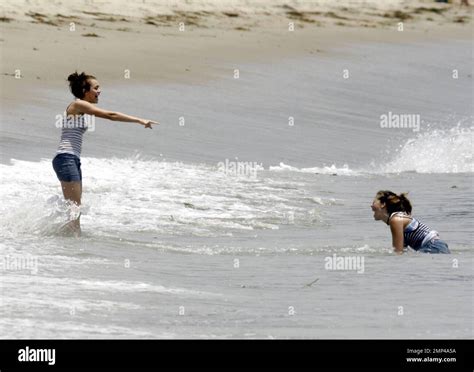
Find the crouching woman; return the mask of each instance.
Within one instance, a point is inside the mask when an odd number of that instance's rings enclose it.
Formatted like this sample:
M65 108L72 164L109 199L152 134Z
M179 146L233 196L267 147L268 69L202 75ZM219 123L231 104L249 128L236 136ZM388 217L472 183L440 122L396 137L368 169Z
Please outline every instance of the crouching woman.
M403 253L404 248L408 246L419 252L436 254L439 253L449 254L450 252L447 244L439 238L438 232L411 216L412 206L404 193L398 195L390 191L379 191L376 195L371 207L374 214L374 219L385 222L390 228L392 236L392 244L395 252L400 254Z

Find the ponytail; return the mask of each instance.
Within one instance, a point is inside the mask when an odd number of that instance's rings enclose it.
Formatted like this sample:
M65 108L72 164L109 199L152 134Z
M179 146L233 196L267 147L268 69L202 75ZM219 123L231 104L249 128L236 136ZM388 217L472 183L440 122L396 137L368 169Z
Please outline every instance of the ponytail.
M395 212L404 212L411 215L412 210L412 206L410 200L406 197L406 193L402 193L398 195L388 190L380 190L376 195L376 199L385 204L387 209L388 214L390 215Z
M410 201L409 200L406 196L406 193L401 193L399 196L400 202L404 212L408 213L406 214L411 214L412 210L412 206Z

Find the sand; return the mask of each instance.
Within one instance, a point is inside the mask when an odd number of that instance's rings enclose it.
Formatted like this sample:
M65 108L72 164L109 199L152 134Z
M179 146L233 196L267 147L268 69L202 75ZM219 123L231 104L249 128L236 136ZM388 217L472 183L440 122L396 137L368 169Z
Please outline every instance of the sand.
M75 70L91 73L100 78L102 84L113 81L137 80L143 82L176 82L191 84L231 75L241 62L270 62L276 59L315 54L325 55L339 46L361 41L399 42L445 38L471 38L471 7L462 7L456 4L441 4L425 1L350 1L334 3L330 1L188 1L104 1L92 0L80 2L40 1L18 1L8 0L2 2L0 46L2 55L1 69L2 99L13 105L17 99L35 99L34 88L63 89L67 75ZM399 21L404 23L404 32L397 31ZM21 79L15 78L15 74L21 74Z

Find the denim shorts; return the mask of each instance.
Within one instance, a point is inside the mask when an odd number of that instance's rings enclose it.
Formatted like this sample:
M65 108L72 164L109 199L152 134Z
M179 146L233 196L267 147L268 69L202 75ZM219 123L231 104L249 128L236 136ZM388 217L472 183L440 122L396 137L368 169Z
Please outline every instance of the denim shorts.
M62 153L56 155L52 162L55 173L56 172L57 176L60 181L69 182L82 182L81 164L80 159L75 155L66 153Z
M418 251L419 252L436 254L440 253L443 254L447 254L451 253L449 249L447 244L442 240L436 238L429 241L422 246Z

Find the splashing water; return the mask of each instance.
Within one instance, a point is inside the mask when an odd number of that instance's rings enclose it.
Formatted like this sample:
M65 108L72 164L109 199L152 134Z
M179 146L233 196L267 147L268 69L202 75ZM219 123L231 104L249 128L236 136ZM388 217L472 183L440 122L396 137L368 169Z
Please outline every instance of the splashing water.
M205 165L191 165L150 160L134 159L110 159L82 158L84 181L81 224L93 226L94 234L110 236L120 232L147 232L164 235L226 236L234 232L264 229L278 229L281 224L312 224L322 221L316 208L327 203L317 195L308 195L299 182L281 181L266 177L257 178L242 176L229 176L214 167ZM0 165L4 179L0 188L3 202L0 220L4 236L43 235L53 235L59 224L65 222L69 208L59 193L59 184L52 173L50 160L44 159L39 163L15 160L11 160L11 165Z
M409 140L401 146L394 159L382 167L382 173L394 173L414 171L420 173L471 173L474 171L473 162L473 127L464 127L459 124L451 129L441 130L437 129L418 134L418 136Z
M382 165L372 162L369 166L358 169L351 169L346 163L341 167L335 165L300 168L281 163L277 166L270 166L269 170L275 172L291 172L347 176L363 176L369 174L386 174L408 172L441 174L448 173L474 173L473 132L473 127L467 127L460 124L450 129L433 129L419 134L414 138L409 139L394 151L395 155L392 159Z

